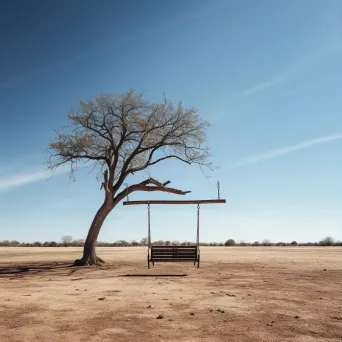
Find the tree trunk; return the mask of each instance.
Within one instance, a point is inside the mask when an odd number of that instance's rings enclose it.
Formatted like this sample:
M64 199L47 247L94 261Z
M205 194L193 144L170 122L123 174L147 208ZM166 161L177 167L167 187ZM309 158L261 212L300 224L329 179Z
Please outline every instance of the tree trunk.
M96 265L100 265L105 262L101 258L96 255L96 244L99 233L104 221L108 215L114 207L113 202L106 199L96 214L94 218L88 233L87 238L84 245L83 256L81 259L76 259L74 263L75 266Z

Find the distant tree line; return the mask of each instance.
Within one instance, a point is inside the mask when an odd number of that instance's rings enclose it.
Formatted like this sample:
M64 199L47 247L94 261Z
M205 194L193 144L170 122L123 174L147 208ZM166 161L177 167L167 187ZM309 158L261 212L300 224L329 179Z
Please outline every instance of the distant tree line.
M342 242L340 241L336 241L331 237L325 237L325 238L321 240L318 242L306 242L298 243L295 241L290 242L292 243L278 242L271 242L270 240L266 239L260 242L256 241L252 243L248 243L241 241L237 244L233 239L229 239L223 244L226 246L342 246Z
M233 239L229 239L225 242L220 242L200 243L200 246L225 246L230 247L237 246L241 247L248 246L255 246L253 247L262 246L342 246L342 241L336 241L331 237L326 237L318 242L313 242L297 243L295 240L290 243L280 242L271 242L270 240L266 239L260 242L256 241L252 243L241 241L237 243ZM84 247L84 239L78 239L74 240L71 235L64 235L59 242L53 241L49 241L41 242L37 241L29 243L20 242L15 240L6 240L0 241L0 247ZM97 242L97 247L124 247L147 246L148 242L148 238L144 238L139 241L132 241L118 240L114 242ZM166 241L160 240L158 241L153 241L151 245L167 245L184 246L195 245L195 243L186 241L182 242L176 241Z

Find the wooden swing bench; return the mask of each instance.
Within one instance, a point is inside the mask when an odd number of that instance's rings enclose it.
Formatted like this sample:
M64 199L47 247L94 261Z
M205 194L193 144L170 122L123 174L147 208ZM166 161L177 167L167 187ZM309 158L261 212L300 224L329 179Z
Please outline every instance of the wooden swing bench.
M199 249L197 246L167 246L163 245L159 246L155 245L152 245L149 251L148 256L148 268L150 268L151 261L153 266L155 262L193 262L195 266L196 262L199 269L200 260L200 256Z
M123 202L123 205L147 205L148 211L148 254L147 258L148 264L148 268L150 268L150 262L154 266L154 262L193 262L199 269L200 261L199 236L199 227L200 223L199 219L200 209L200 204L211 204L226 203L226 200L218 198L219 199L199 200L173 200L165 201L167 200L133 201L127 201ZM179 246L153 245L151 242L150 217L150 205L154 204L191 204L197 204L197 228L196 245L186 246Z

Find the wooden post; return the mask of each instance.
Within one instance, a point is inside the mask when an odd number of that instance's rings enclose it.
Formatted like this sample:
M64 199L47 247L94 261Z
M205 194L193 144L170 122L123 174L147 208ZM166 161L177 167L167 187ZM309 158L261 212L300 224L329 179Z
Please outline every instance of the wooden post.
M211 200L160 200L140 201L125 201L124 200L123 205L141 205L152 204L167 205L171 204L176 205L197 204L222 204L226 203L226 199L213 199Z

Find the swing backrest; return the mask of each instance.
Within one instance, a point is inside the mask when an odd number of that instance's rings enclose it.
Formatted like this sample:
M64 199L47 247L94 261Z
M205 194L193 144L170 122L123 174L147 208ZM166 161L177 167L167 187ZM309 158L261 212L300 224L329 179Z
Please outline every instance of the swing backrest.
M197 246L159 246L153 245L155 246L151 246L151 261L155 262L160 261L158 262L179 261L198 261L198 250Z

